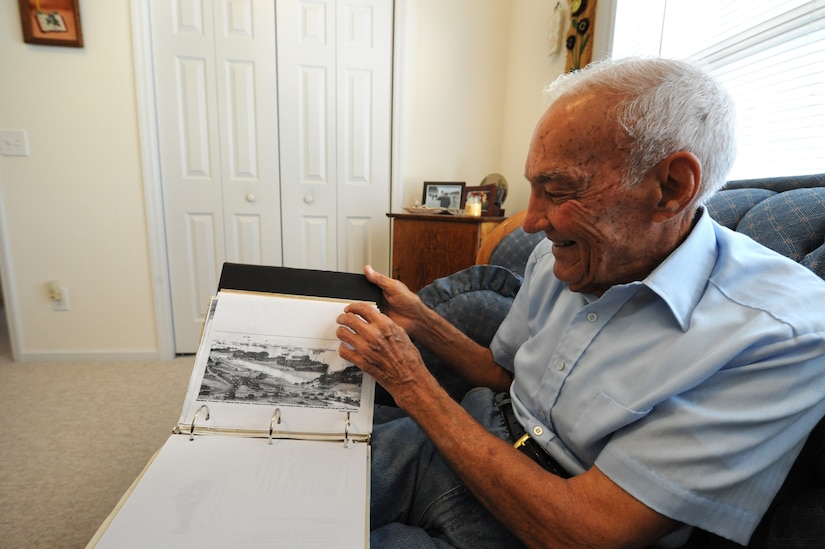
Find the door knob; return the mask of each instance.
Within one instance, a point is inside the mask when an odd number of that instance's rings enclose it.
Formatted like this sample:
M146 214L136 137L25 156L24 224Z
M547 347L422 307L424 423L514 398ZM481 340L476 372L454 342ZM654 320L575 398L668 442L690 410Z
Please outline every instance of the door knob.
M303 199L306 204L311 204L315 201L314 200L313 196L308 194L309 195L305 195Z
M251 193L249 193L245 195L245 200L249 203L254 203L257 201L257 197L253 194Z

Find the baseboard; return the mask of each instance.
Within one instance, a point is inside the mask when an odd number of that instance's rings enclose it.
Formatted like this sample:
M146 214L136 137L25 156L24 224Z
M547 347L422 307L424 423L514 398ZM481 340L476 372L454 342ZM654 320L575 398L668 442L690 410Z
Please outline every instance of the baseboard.
M160 360L160 355L157 349L149 350L114 350L72 350L33 352L21 352L17 361L23 363L42 362L152 362Z

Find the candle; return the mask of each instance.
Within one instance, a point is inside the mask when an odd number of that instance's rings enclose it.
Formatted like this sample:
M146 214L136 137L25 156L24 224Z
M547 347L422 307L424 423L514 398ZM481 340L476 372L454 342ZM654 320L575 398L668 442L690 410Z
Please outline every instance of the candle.
M482 210L482 203L479 195L474 193L468 195L466 199L465 206L465 214L469 216L481 216Z

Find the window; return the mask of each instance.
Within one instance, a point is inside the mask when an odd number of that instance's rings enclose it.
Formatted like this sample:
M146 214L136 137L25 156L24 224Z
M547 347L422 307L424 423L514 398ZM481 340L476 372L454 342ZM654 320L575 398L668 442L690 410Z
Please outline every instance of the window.
M739 147L737 161L728 179L740 179L825 173L825 0L633 0L616 0L612 53L614 57L633 55L650 55L691 60L704 67L718 78L734 97L737 106Z

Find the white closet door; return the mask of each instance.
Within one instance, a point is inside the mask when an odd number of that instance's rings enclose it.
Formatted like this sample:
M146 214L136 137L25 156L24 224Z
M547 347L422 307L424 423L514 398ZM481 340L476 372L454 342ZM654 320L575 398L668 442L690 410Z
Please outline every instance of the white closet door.
M309 1L299 0L283 0L277 3L278 69L279 86L281 161L283 224L286 240L284 244L284 266L332 270L336 265L336 233L335 218L337 195L335 180L335 49L334 0Z
M385 214L389 211L390 185L391 73L393 0L284 0L277 3L278 60L282 191L284 239L284 262L285 266L359 272L367 262L386 273L389 267L389 222Z
M226 261L249 264L282 265L281 243L279 157L277 103L276 41L274 23L275 12L272 0L219 0L215 8L221 11L215 30L217 89L221 150Z
M176 348L177 353L195 352L209 298L215 292L223 261L281 265L280 200L277 129L277 94L273 0L153 0L151 4L155 81L161 168Z
M337 18L339 32L337 55L337 127L338 231L339 239L338 268L343 271L362 272L364 264L369 263L382 272L389 273L390 229L386 213L390 211L392 59L393 1L377 0L365 2L339 0Z

